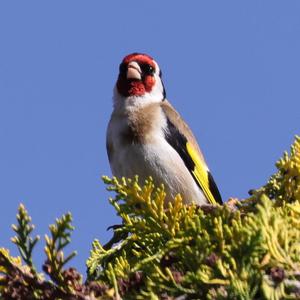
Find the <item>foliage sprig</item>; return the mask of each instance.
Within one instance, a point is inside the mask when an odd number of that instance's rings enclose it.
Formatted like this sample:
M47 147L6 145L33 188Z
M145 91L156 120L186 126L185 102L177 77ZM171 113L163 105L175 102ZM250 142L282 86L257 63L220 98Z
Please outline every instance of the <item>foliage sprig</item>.
M45 251L47 260L43 267L45 272L47 273L54 282L60 286L65 286L68 290L69 286L66 284L64 276L62 272L65 265L76 255L76 251L71 252L67 257L64 257L64 249L71 241L70 237L72 232L74 228L71 224L72 220L72 217L70 213L63 215L60 219L56 219L56 223L49 226L51 237L47 235L45 237L46 242Z
M12 229L16 232L16 236L11 239L13 243L17 245L19 251L22 258L27 265L30 269L31 273L35 276L37 276L37 272L35 267L33 263L32 254L34 248L36 244L40 238L39 236L31 237L30 235L35 227L31 222L31 218L28 213L23 204L20 204L18 209L17 220L18 225L12 225Z

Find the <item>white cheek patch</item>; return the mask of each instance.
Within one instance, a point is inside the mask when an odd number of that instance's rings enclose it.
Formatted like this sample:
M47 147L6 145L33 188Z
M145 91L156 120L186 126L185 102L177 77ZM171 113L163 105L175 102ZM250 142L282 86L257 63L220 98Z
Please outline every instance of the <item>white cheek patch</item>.
M155 61L153 61L155 65L155 74L159 76L160 73L160 69L158 65Z

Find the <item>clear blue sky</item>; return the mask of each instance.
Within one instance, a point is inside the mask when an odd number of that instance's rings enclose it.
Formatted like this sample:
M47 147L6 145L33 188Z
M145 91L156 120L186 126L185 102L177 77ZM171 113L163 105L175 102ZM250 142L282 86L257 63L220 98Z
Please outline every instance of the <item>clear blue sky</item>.
M78 249L79 255L72 263L84 272L84 264L94 237L105 243L112 234L105 229L119 221L107 200L109 195L100 179L101 175L110 173L105 147L105 133L111 110L112 89L116 79L119 63L123 56L135 51L148 53L156 59L162 68L168 97L190 125L197 137L224 198L231 196L246 197L248 189L260 187L275 170L274 163L291 144L294 135L300 133L300 1L125 1L0 1L0 202L0 245L8 247L17 253L8 239L13 235L10 224L14 223L18 203L23 202L29 211L36 226L36 232L43 236L55 218L68 211L72 212L76 228L71 249ZM38 266L43 262L42 249L40 245L35 254Z

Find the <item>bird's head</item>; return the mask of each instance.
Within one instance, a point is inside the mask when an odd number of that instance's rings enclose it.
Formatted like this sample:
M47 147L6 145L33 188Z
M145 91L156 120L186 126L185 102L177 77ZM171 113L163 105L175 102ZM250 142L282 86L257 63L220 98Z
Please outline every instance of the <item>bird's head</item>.
M126 56L122 61L119 68L119 73L115 88L115 102L127 101L134 105L137 104L141 104L148 102L157 102L162 101L165 97L165 90L161 78L161 72L159 67L152 57L146 54L134 53Z

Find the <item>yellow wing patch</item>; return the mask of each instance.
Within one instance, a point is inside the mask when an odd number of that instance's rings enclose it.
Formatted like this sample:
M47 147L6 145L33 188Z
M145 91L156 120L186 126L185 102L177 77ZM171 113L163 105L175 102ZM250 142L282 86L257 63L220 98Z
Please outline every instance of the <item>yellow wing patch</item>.
M217 202L214 197L210 189L209 182L209 176L207 168L205 164L199 157L198 153L194 149L190 143L186 144L187 151L190 156L194 162L195 166L194 170L192 172L199 184L205 196L209 202L209 203L214 205L218 203Z

